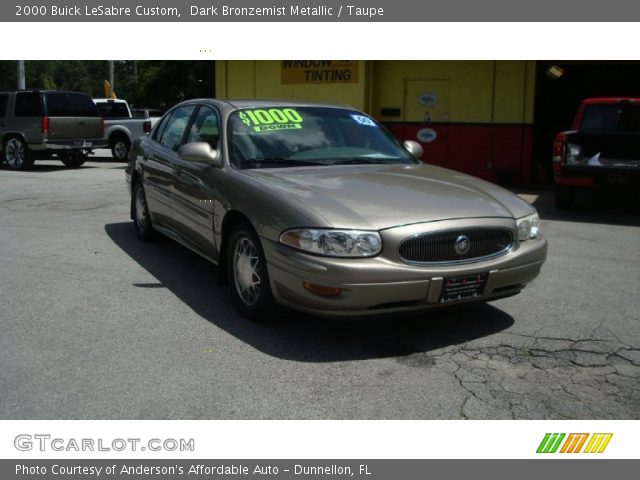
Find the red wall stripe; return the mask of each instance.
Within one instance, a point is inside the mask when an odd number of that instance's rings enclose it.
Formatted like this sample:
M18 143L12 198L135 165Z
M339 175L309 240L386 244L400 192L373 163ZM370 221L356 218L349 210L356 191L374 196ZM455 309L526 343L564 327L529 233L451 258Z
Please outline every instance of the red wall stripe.
M525 185L530 182L530 178L533 126L521 124L448 124L400 123L394 122L384 124L400 141L409 140L418 141L418 131L424 128L431 128L437 133L436 139L428 143L420 142L425 152L422 159L429 163L463 172L494 182L510 176L516 184Z

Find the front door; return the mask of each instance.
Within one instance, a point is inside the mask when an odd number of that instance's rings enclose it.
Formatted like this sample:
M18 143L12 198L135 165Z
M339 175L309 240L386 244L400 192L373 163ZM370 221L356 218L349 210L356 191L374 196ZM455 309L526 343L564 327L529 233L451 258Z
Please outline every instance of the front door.
M175 174L174 181L176 209L176 226L182 236L188 238L197 248L214 257L214 234L213 221L214 203L217 195L215 189L216 179L220 176L221 170L209 164L190 161L178 157L174 159L174 168ZM219 149L219 116L217 111L211 107L201 106L197 112L186 133L184 143L201 142L206 142L214 149Z
M448 160L448 126L450 111L449 99L450 93L450 79L424 80L412 80L406 79L405 84L404 106L403 110L404 140L414 140L420 143L424 150L423 160L431 164L447 166Z
M176 175L176 163L181 162L177 152L182 143L191 117L195 110L195 105L185 105L174 109L168 116L164 118L159 128L148 141L148 145L146 155L142 160L144 164L144 183L148 206L155 223L174 231L178 231L177 211L178 211L175 191Z

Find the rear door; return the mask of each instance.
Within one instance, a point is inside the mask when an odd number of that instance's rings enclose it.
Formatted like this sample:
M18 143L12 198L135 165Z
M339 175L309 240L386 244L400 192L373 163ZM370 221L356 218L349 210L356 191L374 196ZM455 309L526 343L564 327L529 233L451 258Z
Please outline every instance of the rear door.
M103 135L103 122L102 117L96 106L90 97L84 94L78 93L69 93L70 99L74 106L77 119L78 119L76 133L78 138L83 139L100 139Z
M76 118L74 105L70 101L67 93L63 92L48 92L44 94L47 115L49 118L49 129L48 138L53 141L60 140L73 140L77 138L77 125L78 119Z
M89 139L98 139L102 137L102 119L97 108L90 98L83 94L68 92L46 92L45 96L46 112L49 119L49 132L48 136L50 140L79 141Z

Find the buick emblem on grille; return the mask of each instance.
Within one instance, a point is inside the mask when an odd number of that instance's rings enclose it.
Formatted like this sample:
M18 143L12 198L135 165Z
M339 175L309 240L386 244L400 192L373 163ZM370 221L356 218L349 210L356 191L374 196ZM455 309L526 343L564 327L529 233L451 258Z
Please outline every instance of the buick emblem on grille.
M469 251L470 247L470 242L469 238L465 235L461 235L459 236L458 236L455 242L454 247L455 250L458 255L463 255L467 253Z

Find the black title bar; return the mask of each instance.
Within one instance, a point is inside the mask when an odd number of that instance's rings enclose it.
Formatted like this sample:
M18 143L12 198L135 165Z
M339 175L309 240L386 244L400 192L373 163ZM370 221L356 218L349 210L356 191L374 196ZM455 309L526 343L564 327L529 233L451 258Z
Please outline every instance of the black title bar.
M450 22L499 22L508 21L536 22L577 21L583 22L619 21L632 22L640 19L640 3L627 0L580 0L452 0L443 1L389 0L288 0L229 0L225 1L181 0L18 0L14 2L0 2L0 22L39 22ZM544 36L553 35L553 31L546 30L539 33Z

